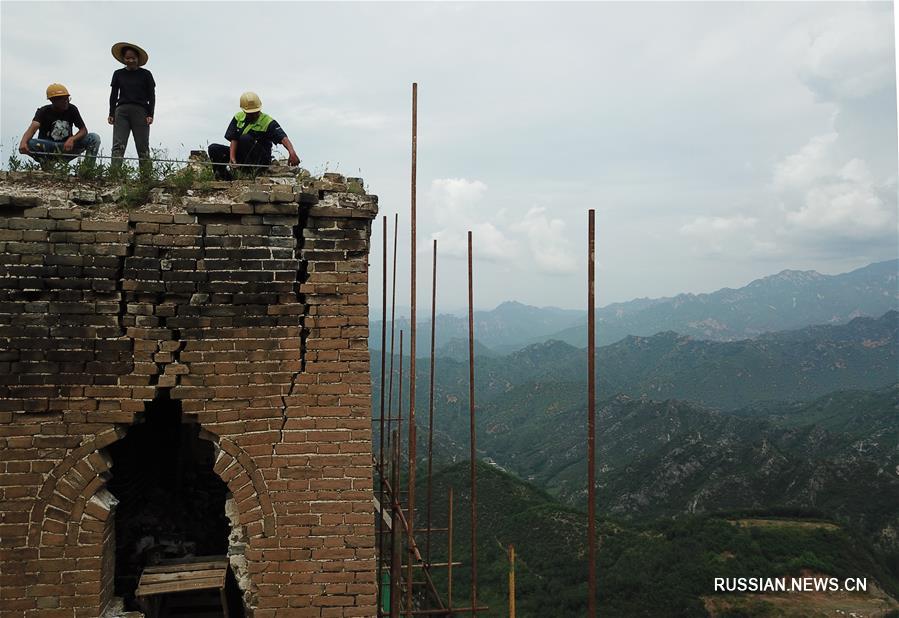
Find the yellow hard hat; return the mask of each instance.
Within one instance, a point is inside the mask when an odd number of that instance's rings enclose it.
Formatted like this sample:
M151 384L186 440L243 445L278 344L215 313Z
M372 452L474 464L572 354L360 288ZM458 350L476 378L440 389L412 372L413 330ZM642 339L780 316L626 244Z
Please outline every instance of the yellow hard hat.
M261 100L257 94L253 92L247 91L242 94L240 98L240 106L243 111L249 113L257 112L261 110L262 106Z
M69 92L64 85L57 83L52 83L47 87L46 91L46 95L48 99L63 96L70 96Z

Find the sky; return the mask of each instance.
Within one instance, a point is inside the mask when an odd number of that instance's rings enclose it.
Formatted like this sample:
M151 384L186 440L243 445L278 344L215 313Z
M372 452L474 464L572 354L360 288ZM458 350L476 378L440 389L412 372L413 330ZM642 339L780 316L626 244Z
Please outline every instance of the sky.
M0 160L8 160L51 81L67 85L90 130L100 133L108 154L112 131L106 120L110 76L119 65L108 51L117 40L135 42L148 51L157 87L157 105L150 143L176 157L220 141L245 89L259 93L265 111L282 123L307 170L364 177L367 190L378 195L381 211L372 231L370 299L380 308L382 216L400 218L397 304L409 305L411 113L411 83L418 82L417 262L419 315L430 311L432 239L438 239L438 311L457 311L466 306L466 232L474 232L474 306L489 309L506 300L568 308L586 307L587 209L597 212L597 287L599 304L740 286L787 268L834 274L898 256L895 26L891 2L813 3L472 3L14 2L0 2ZM60 24L71 36L46 34Z

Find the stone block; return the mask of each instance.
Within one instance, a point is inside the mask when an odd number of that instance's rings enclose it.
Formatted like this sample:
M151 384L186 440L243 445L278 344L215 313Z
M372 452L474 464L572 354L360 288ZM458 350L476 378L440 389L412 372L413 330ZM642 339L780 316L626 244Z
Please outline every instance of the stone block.
M77 204L82 205L88 205L97 203L102 199L96 191L84 189L74 189L69 192L68 199Z
M25 208L32 208L41 205L42 201L40 197L36 196L32 196L10 195L9 204L13 206Z
M171 193L163 187L157 187L150 190L149 195L149 199L151 203L166 205L172 204L173 198Z
M270 193L266 191L254 190L247 190L242 192L239 198L241 202L250 203L265 203L270 202Z
M274 203L295 202L296 197L292 187L284 185L277 185L273 187L270 196L270 201Z
M82 214L80 210L72 208L48 208L48 216L54 219L82 219Z
M191 214L232 214L232 204L225 203L189 202L184 209Z
M291 200L291 203L256 204L254 207L254 212L258 215L285 215L296 214L298 211L298 205Z

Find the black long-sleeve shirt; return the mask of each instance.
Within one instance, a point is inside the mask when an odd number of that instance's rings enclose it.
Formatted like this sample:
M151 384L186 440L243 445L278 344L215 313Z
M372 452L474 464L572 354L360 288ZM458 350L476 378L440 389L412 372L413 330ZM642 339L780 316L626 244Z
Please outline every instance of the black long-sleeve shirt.
M154 116L155 100L155 82L150 71L140 68L133 70L122 68L114 71L111 82L111 91L109 103L109 115L113 117L115 109L118 105L129 103L143 106L149 116Z

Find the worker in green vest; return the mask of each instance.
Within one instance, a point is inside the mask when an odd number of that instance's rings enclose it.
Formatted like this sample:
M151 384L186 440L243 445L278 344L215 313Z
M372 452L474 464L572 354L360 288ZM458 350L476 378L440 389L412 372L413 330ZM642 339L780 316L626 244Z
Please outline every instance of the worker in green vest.
M259 172L272 162L272 146L276 143L283 145L289 153L288 164L294 166L299 165L299 158L285 132L276 120L261 112L262 106L261 100L255 92L244 92L240 98L241 111L234 115L224 135L231 145L211 144L208 148L209 157L214 164L215 177L220 180L233 180L233 174L226 166L236 164L247 164L259 167L239 168L234 169L249 170Z

